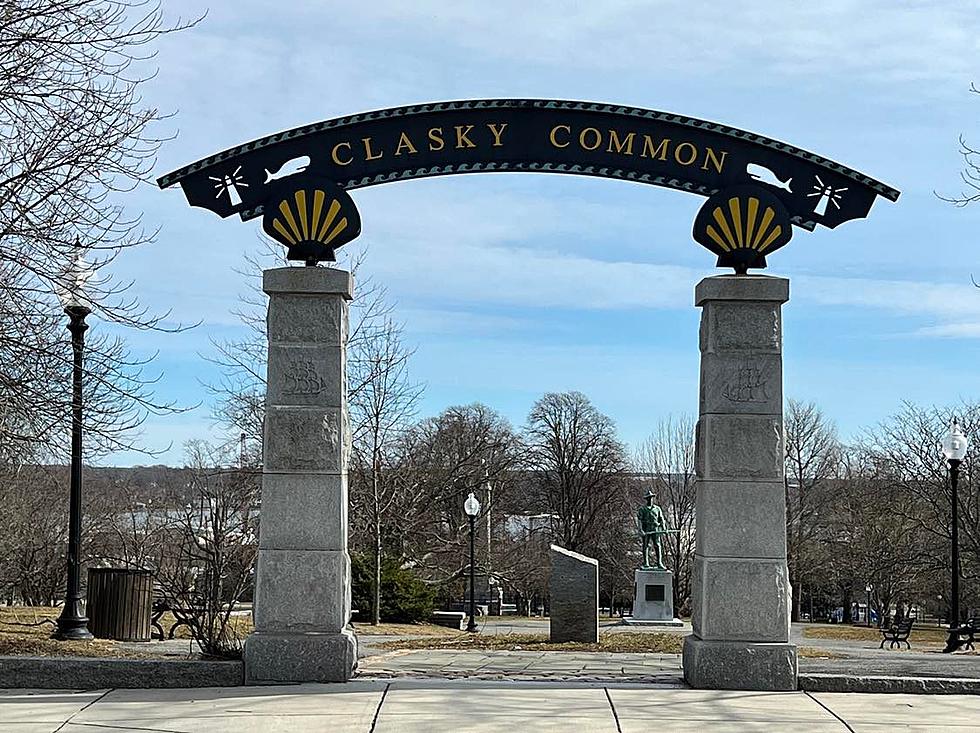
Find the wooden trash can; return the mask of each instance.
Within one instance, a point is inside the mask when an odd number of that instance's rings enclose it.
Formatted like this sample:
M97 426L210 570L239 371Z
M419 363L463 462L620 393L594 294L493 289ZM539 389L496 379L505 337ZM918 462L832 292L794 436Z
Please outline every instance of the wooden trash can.
M151 619L153 588L153 579L151 570L117 568L89 568L88 573L87 602L88 629L97 638L124 641L151 641Z

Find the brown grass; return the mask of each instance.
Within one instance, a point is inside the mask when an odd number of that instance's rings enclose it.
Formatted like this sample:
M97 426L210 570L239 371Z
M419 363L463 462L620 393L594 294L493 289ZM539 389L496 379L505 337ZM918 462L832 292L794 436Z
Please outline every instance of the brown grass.
M414 623L410 624L394 623L382 623L376 626L365 622L353 622L355 633L367 635L384 635L438 637L451 636L460 633L450 628L428 623Z
M0 655L39 656L73 656L127 658L160 658L164 656L151 643L140 649L124 648L117 641L97 639L86 641L60 641L50 638L55 627L45 620L55 620L61 612L61 608L45 607L0 607ZM230 624L234 637L245 639L253 630L250 614L231 617ZM161 617L162 627L167 634L176 619L168 612ZM175 639L190 640L190 628L181 625L175 635Z
M826 639L853 641L880 642L883 637L877 628L846 625L817 625L804 627L803 638ZM935 626L930 627L913 627L909 640L913 647L916 642L926 644L944 644L947 634L946 630Z
M49 623L39 623L45 620L55 620L60 613L60 609L47 607L0 607L0 655L43 656L67 656L145 658L160 656L147 651L134 651L121 648L117 642L106 640L76 641L60 641L50 638L55 628Z
M451 636L439 638L407 639L385 642L380 645L383 649L394 650L470 650L493 651L566 651L622 653L682 654L684 636L677 634L646 632L627 632L601 635L598 645L578 642L551 643L546 635L526 634L476 635L450 631ZM842 658L841 654L823 649L803 646L798 648L798 654L803 657L835 659Z
M404 640L385 642L381 646L387 649L445 649L501 651L570 651L628 653L661 653L678 654L682 652L683 637L676 634L630 632L602 635L598 644L577 642L551 643L547 635L535 634L513 634L485 635L457 632L448 637Z

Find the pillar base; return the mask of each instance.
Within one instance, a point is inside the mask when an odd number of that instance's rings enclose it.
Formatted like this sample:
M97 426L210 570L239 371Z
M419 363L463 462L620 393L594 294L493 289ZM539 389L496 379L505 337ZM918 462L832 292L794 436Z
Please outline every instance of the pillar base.
M767 691L795 691L798 687L797 647L792 643L758 643L739 641L706 641L691 635L685 638L683 650L683 666L685 681L694 688L711 689L729 689Z
M246 642L244 654L245 668L245 685L311 682L347 682L353 674L357 662L356 639L352 631L346 629L337 633L305 633L257 632L250 635Z

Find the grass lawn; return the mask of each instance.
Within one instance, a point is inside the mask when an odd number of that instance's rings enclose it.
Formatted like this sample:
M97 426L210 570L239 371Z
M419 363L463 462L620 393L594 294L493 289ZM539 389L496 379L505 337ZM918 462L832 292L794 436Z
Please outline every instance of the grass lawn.
M366 622L354 622L352 625L356 633L367 635L384 635L438 637L451 636L460 633L450 628L428 623L382 623L376 626Z
M389 649L469 649L493 651L597 651L619 653L637 652L678 654L682 652L683 637L675 634L651 633L621 633L600 635L599 644L577 642L551 643L546 634L499 634L493 635L471 634L449 630L452 636L423 639L409 639L387 642L380 646Z
M391 650L465 650L502 651L563 651L629 653L682 654L684 636L678 634L647 632L630 632L602 634L597 644L577 642L551 643L545 634L509 634L489 635L471 634L450 631L450 635L436 638L408 639L385 642L379 646ZM801 646L797 652L803 657L840 658L839 654L830 651Z
M53 621L61 614L61 609L53 607L0 607L0 655L112 657L117 658L160 658L164 656L150 642L140 649L124 648L117 641L98 639L87 641L60 641L50 638L55 628L49 621ZM244 640L253 629L249 613L232 617L230 625L233 633L237 638ZM161 622L167 633L175 620L169 612L162 615ZM190 631L185 625L177 629L175 638L189 640L191 636Z
M39 622L56 619L61 612L61 608L41 607L0 607L0 655L113 657L136 658L147 658L157 656L148 652L137 652L121 648L117 642L106 640L76 641L58 641L50 638L55 628L52 624Z
M874 627L829 624L806 626L803 630L803 638L828 639L851 641L880 642L883 637L878 629ZM944 629L936 626L916 627L912 629L909 640L914 649L917 643L929 646L941 646L945 644L948 632Z

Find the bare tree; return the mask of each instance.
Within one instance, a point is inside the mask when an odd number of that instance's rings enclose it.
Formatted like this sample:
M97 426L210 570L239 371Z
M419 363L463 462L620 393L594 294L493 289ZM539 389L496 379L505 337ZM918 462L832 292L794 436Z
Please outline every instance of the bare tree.
M259 474L253 467L236 465L236 455L224 448L197 441L187 443L192 500L177 511L172 539L162 544L157 575L168 603L177 617L188 622L192 634L204 654L216 656L236 656L240 654L243 640L231 620L243 595L252 588L257 547L258 496Z
M828 521L835 492L835 482L840 462L840 448L835 429L815 404L789 399L785 416L786 453L785 464L786 472L785 481L788 565L793 594L792 605L792 621L800 621L802 583L804 578L815 572L823 556L817 551L824 525Z
M634 461L635 469L648 479L650 488L656 495L656 501L665 513L671 528L679 530L677 534L669 535L665 542L670 565L674 570L674 608L680 610L688 607L690 599L696 501L694 455L694 420L688 416L677 418L668 417L660 421L654 433L648 437L635 453Z
M962 134L959 138L960 152L963 159L963 167L960 173L961 181L964 187L958 195L946 196L935 193L942 200L960 207L980 201L980 151L968 143ZM976 94L980 94L980 90L972 83L969 90Z
M267 346L266 319L267 298L261 289L262 270L272 266L286 266L285 253L279 243L263 236L257 252L246 254L239 274L247 281L247 289L233 313L246 328L245 335L236 339L211 341L215 353L205 357L221 369L221 378L207 386L216 399L213 416L218 424L235 436L245 435L248 452L261 455L265 406ZM353 402L359 393L377 376L379 367L368 345L374 340L392 337L401 338L401 327L392 317L393 309L385 289L366 278L359 278L358 273L366 255L365 249L354 253L347 265L355 278L356 287L351 307L347 352L348 400ZM357 433L360 427L355 423L352 429Z
M65 560L63 545L67 537L67 520L60 497L60 484L64 478L63 471L35 466L13 468L0 466L0 499L4 508L0 513L0 592L7 603L23 603L29 605L51 605L64 592L64 570Z
M365 380L354 392L350 401L352 423L354 427L351 475L351 497L354 516L368 526L372 544L373 576L372 624L380 624L381 600L381 579L384 541L388 530L389 516L398 505L399 490L405 488L405 483L389 477L388 470L394 462L394 452L404 431L408 428L422 391L420 386L410 381L407 370L408 361L412 353L402 342L400 327L388 318L379 323L374 338L356 340L353 352L354 359L361 367Z
M463 510L463 503L469 492L475 493L481 501L483 517L491 517L490 536L500 538L506 533L507 514L517 512L515 505L524 477L516 470L520 453L518 442L509 423L489 407L477 403L447 408L439 416L422 421L405 434L401 446L398 470L395 479L403 483L397 513L402 524L397 551L420 572L428 583L446 586L464 575L468 566L468 520ZM515 557L509 553L507 543L494 543L493 563L496 575L508 583ZM491 496L487 486L493 486Z
M914 529L916 562L933 574L948 577L950 570L952 496L948 465L940 450L940 442L947 431L954 415L967 435L980 435L980 404L965 402L957 407L921 407L906 402L902 411L869 432L864 445L879 481L895 499L892 503L893 511L902 518L903 526ZM977 452L970 450L961 464L958 494L961 576L970 582L980 578L980 486L976 480ZM972 584L967 582L967 593Z
M137 217L126 214L119 196L147 178L161 140L148 131L161 117L157 110L143 106L139 91L147 76L140 71L160 35L184 28L188 24L165 25L158 5L107 0L7 0L0 9L0 444L7 459L22 460L37 446L56 456L63 453L61 439L70 413L64 388L71 360L64 329L65 321L54 293L70 289L70 267L80 250L88 253L95 276L89 281L87 299L102 319L133 328L163 328L162 318L150 315L129 292L129 284L112 278L109 265L122 250L151 241ZM87 380L90 390L86 416L89 453L131 447L133 433L149 412L166 411L169 406L152 400L152 380L143 375L144 362L130 356L122 339L96 331L88 342Z
M594 548L609 503L624 490L623 474L626 468L625 450L618 440L612 420L597 410L584 394L577 392L547 393L532 406L524 432L528 452L527 465L533 473L540 500L553 514L553 539L570 550L579 551Z

